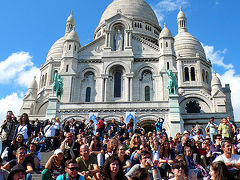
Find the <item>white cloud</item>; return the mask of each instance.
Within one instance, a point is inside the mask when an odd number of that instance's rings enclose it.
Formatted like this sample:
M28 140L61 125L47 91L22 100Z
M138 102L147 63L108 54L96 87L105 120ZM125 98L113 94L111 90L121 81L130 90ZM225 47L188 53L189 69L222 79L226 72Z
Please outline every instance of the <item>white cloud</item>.
M236 74L235 70L234 69L230 69L225 72L225 73L221 75L219 73L219 77L223 85L226 84L230 84L231 93L232 105L234 110L234 114L235 120L239 121L240 117L240 110L239 112L240 106L240 82L240 75Z
M37 82L39 82L40 71L34 64L31 57L28 52L18 52L16 53L12 53L9 57L2 61L0 61L0 87L2 84L2 86L13 83L16 85L18 85L26 88L33 79L35 75L36 77ZM19 112L22 105L24 94L24 92L20 92L18 93L9 91L9 95L0 99L0 121L4 119L5 119L6 113L8 110L12 110L16 116L19 115Z
M155 12L158 19L159 23L162 23L163 19L164 21L165 15L166 13L171 12L178 10L180 6L181 6L185 8L191 5L190 4L188 1L189 0L162 0L160 1L155 5L152 5L152 7Z
M5 118L6 120L6 113L8 110L12 110L15 116L18 116L19 114L20 109L22 105L22 102L23 96L19 95L15 92L1 99L0 100L0 121L4 120Z
M226 54L227 50L227 49L221 50L223 51L218 50L214 51L214 46L204 45L202 42L202 45L205 51L207 59L210 59L214 68L214 65L222 67L227 70L222 74L218 74L218 76L220 79L223 86L226 84L230 84L231 94L232 105L233 107L235 120L237 120L237 122L240 118L240 111L237 110L240 109L240 82L240 75L235 72L234 67L232 64L225 64L224 61L224 55Z
M214 51L214 46L212 46L204 45L202 42L202 45L205 51L207 59L210 59L212 63L212 64L223 67L226 69L232 69L233 67L233 65L231 64L226 64L223 62L224 58L225 53L226 55L227 49L225 49L221 51L220 50Z
M37 81L39 78L40 73L39 68L36 67L32 61L32 57L30 56L28 52L16 52L18 53L13 53L6 59L2 61L0 61L0 84L7 84L13 81L19 85L27 87L29 83L30 83L34 76L37 76Z
M34 76L36 76L36 81L39 82L40 75L40 71L39 68L38 68L34 66L29 70L23 71L20 73L19 74L18 78L14 81L16 82L20 85L22 85L28 87L29 83L33 80Z

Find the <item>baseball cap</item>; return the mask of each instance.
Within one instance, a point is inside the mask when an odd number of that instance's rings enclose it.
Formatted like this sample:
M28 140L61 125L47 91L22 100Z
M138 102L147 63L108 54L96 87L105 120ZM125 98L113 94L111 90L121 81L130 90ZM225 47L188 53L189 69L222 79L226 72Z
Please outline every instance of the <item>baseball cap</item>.
M60 153L64 154L62 153L64 152L60 149L56 149L54 152L54 155L56 155Z

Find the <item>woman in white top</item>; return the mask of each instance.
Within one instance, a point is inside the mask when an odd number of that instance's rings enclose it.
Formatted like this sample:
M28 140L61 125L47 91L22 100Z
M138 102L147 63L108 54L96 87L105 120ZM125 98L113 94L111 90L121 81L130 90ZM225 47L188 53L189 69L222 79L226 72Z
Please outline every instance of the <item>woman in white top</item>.
M26 143L30 137L31 135L31 126L29 122L28 114L24 113L20 116L19 123L16 128L14 137L18 134L22 134L24 139L24 143Z

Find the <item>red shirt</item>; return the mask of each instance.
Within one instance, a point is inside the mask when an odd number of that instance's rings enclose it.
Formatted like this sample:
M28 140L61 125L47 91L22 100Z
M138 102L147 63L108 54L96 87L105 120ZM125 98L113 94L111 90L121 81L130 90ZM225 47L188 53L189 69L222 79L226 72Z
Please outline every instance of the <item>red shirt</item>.
M102 129L104 126L104 124L102 120L99 120L97 123L97 129Z
M201 148L202 149L197 149L198 151L198 155L202 156L200 155L206 155L206 153L205 149Z

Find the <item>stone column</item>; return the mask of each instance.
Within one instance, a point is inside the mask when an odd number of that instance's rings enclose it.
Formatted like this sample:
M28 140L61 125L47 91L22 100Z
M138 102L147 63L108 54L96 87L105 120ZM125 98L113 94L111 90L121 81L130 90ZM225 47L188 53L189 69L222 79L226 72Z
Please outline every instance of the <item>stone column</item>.
M169 109L170 107L169 114L169 118L167 122L169 128L167 129L167 133L171 136L173 137L177 132L183 133L184 129L184 124L180 114L179 100L179 96L177 95L169 95Z
M154 93L155 91L154 96L154 100L156 101L160 101L161 100L161 96L160 91L162 87L161 85L160 87L160 77L156 75L154 76L153 77L153 81Z
M106 31L106 37L105 41L106 47L110 47L110 35L111 31Z
M105 77L104 90L105 95L104 96L104 102L107 102L107 93L108 89L107 88L108 82L108 78Z
M132 101L132 93L133 85L132 84L133 74L127 74L125 79L127 80L127 83L124 84L127 84L127 89L126 87L127 91L126 90L127 93L127 101Z
M129 77L129 101L132 101L133 99L132 95L133 96L132 94L133 86L132 82L133 84L133 78L131 77Z
M202 83L203 82L201 68L201 62L200 61L202 60L197 60L197 65L195 69L195 74L196 80L199 84L200 81ZM209 79L210 81L210 78Z
M122 90L123 92L122 93L123 97L121 98L125 101L128 101L129 93L129 83L127 75L124 75L122 76L123 80L123 85Z
M102 77L102 102L104 102L105 96L105 79L106 78Z
M178 85L180 85L181 86L183 82L184 76L183 71L184 73L184 67L183 69L182 61L180 60L178 60L178 66L179 72L178 70L179 74L178 81Z
M57 117L58 115L57 116L57 111L59 108L59 102L60 104L58 97L54 96L50 96L49 99L48 107L47 108L46 113L46 117L47 119L51 119Z
M132 30L129 35L129 46L132 47Z
M130 30L126 30L125 37L126 47L127 49L131 49L132 45L132 31Z
M111 35L111 31L109 31L107 30L105 34L105 48L104 49L108 51L111 51L111 37L110 39Z

